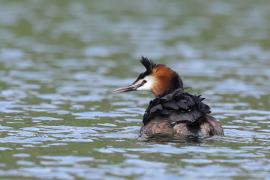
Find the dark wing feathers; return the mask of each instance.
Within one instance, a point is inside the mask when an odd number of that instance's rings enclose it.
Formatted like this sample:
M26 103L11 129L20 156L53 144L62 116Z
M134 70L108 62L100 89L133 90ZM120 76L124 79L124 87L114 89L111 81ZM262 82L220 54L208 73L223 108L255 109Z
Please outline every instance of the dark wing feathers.
M145 125L146 124L152 119L158 116L164 117L168 117L172 123L185 122L191 124L195 123L200 121L201 117L203 117L210 113L210 107L202 102L205 99L200 96L193 95L185 92L184 93L182 89L178 89L173 92L162 97L159 97L151 101L144 115L143 121Z

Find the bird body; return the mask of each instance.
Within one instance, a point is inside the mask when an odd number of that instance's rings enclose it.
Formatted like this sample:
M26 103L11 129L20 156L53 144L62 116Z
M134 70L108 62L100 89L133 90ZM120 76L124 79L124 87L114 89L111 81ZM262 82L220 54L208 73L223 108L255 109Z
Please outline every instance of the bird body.
M203 102L204 98L185 92L182 80L176 72L162 64L156 64L147 58L142 57L141 62L146 69L146 71L140 74L136 80L129 86L123 88L119 88L113 91L116 92L124 92L140 90L149 90L155 95L155 99L151 100L147 109L143 117L143 125L140 131L141 136L151 137L158 136L183 137L191 136L202 137L207 137L215 135L224 135L223 129L216 119L210 115L211 111L209 106Z

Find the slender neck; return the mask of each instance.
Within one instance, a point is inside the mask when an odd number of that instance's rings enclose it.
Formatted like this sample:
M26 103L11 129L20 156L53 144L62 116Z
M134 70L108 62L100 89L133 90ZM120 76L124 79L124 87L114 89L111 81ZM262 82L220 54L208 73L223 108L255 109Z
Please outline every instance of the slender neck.
M178 74L175 73L173 77L170 78L164 77L159 78L158 83L153 87L152 92L156 97L161 97L172 92L176 90L176 89L183 88L183 83L181 79Z

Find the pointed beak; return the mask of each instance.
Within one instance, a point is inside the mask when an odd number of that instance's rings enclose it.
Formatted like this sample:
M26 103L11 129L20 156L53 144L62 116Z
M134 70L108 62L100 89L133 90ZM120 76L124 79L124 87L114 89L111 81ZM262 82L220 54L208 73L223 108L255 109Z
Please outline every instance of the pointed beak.
M120 93L125 92L134 91L138 88L134 85L130 85L130 86L118 88L112 91L114 93Z
M139 82L141 83L136 82L135 84L130 85L126 87L124 87L118 88L112 91L112 93L119 93L132 91L136 91L137 89L138 88L142 86L145 82Z

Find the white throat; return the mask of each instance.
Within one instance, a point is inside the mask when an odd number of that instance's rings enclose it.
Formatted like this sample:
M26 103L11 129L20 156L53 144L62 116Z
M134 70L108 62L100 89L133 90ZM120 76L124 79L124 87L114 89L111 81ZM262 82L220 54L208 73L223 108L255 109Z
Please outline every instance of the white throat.
M142 79L137 82L138 83L142 83L140 82L145 81L147 82L143 84L145 85L143 85L136 90L140 90L138 91L143 90L145 90L150 91L152 88L154 84L154 77L150 75L146 76Z

